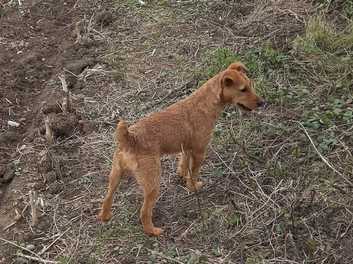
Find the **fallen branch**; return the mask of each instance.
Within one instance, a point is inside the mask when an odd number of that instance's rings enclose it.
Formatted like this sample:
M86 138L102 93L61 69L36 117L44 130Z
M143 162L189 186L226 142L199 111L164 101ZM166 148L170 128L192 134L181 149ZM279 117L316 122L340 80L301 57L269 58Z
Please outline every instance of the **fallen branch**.
M21 257L36 261L44 263L60 263L56 261L47 260L37 257L35 257L23 254L24 253L17 253L16 255Z
M44 253L51 247L57 242L55 241L58 241L65 233L71 229L71 227L70 227L61 234L50 244L42 249L38 254L38 255L42 255Z
M300 122L295 122L299 124L301 128L304 132L308 138L311 144L316 152L324 163L330 168L337 174L341 177L352 187L353 187L353 183L348 179L332 165L319 151L315 145L312 139L309 134L305 128Z

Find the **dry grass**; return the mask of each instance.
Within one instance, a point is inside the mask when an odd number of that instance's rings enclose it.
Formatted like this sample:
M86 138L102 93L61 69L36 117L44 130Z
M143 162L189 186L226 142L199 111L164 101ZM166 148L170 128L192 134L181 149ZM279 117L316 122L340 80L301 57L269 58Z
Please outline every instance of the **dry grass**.
M344 263L351 263L353 256L349 249L353 239L351 230L353 215L352 187L343 177L353 182L352 119L345 113L351 111L352 78L350 30L339 31L322 17L308 19L313 8L304 2L280 1L242 1L235 3L224 1L199 2L151 1L141 7L137 1L115 1L112 7L115 21L109 28L85 31L106 43L107 49L100 56L101 62L78 76L85 85L81 92L83 100L77 107L81 115L95 123L96 131L84 136L75 134L50 148L51 160L59 169L39 175L35 169L27 173L34 177L49 177L41 194L45 202L37 229L28 231L36 235L25 242L36 246L34 252L46 251L39 256L63 263ZM175 175L176 165L172 157L165 157L160 198L156 207L155 222L166 230L165 235L158 239L144 236L138 222L138 207L141 199L140 192L132 179L125 179L116 197L113 207L114 217L108 225L101 225L95 220L107 183L106 179L114 146L112 135L116 120L121 117L131 121L179 100L193 91L197 85L225 66L235 58L240 58L248 65L259 90L271 103L266 111L242 115L234 108L227 109L216 127L207 160L202 169L202 176L207 184L200 194L202 211L198 211L197 196L189 193ZM44 143L38 143L31 148L31 155L37 157L46 147ZM25 155L19 167L34 160ZM22 203L28 203L27 190L23 190ZM323 157L336 169L328 167ZM322 118L329 110L327 122ZM24 218L29 222L30 216L24 213Z

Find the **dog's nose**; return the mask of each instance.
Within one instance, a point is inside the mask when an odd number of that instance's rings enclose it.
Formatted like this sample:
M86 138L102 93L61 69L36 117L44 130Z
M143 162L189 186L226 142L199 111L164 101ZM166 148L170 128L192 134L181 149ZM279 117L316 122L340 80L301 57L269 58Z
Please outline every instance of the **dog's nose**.
M259 100L257 103L257 106L260 107L264 107L266 104L267 103L263 100Z

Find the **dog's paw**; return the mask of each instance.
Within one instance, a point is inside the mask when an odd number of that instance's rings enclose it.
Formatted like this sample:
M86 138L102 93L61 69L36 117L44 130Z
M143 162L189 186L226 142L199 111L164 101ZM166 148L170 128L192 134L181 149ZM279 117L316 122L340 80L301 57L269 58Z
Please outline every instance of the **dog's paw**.
M159 236L163 233L163 229L155 227L153 227L151 228L145 229L144 231L147 235L154 236Z
M104 222L108 222L112 217L112 213L110 212L105 212L101 211L97 217L100 221Z
M187 188L192 192L198 191L203 187L204 183L202 181L198 181L193 183L192 182L188 182L187 184Z

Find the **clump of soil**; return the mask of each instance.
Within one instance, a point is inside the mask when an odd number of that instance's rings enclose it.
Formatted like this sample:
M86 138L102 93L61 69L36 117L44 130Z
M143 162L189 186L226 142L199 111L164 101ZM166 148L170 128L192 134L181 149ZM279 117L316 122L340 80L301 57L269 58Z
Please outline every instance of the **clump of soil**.
M5 167L1 167L0 170L0 185L3 184L9 183L15 176L15 169L11 164Z

